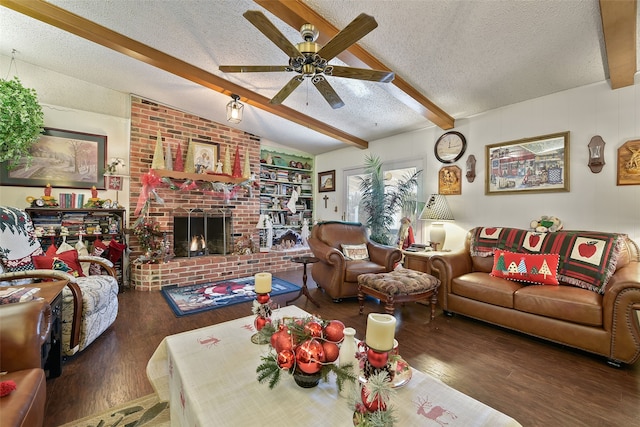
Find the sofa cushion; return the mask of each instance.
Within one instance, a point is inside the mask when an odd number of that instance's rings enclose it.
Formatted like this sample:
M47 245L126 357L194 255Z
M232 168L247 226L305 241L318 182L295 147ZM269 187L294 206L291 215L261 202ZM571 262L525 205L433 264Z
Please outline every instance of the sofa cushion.
M366 273L382 273L386 271L385 267L375 263L368 261L361 260L359 261L346 261L346 267L345 276L344 280L348 282L358 282L358 275Z
M361 243L363 244L358 244L354 245L350 244L341 244L342 251L346 259L351 260L369 260L369 256L366 243Z
M559 254L530 254L516 253L508 251L497 250L494 256L494 264L491 275L495 277L500 277L506 279L538 284L555 285L559 284L556 276L559 262Z
M514 308L520 311L571 322L592 326L602 326L603 315L602 310L602 295L588 290L570 286L542 286L538 285L524 287L516 291L514 297Z
M505 279L490 276L489 273L475 272L462 275L453 279L451 285L453 294L479 301L508 308L513 308L513 294L524 286L516 282Z
M33 257L33 262L38 269L56 270L66 272L76 277L85 277L78 259L78 254L75 249L59 253L53 256L48 256L46 255Z

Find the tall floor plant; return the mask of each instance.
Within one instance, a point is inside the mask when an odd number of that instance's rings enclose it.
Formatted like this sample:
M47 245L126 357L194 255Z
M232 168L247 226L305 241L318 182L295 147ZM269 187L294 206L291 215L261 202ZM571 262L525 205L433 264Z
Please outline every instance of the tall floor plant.
M370 240L385 245L394 245L394 239L391 235L391 227L394 223L394 214L408 203L415 196L415 192L418 182L418 178L422 170L406 175L395 185L385 183L382 167L384 163L377 157L368 155L365 159L365 176L360 178L361 205L367 217L366 224L370 231Z

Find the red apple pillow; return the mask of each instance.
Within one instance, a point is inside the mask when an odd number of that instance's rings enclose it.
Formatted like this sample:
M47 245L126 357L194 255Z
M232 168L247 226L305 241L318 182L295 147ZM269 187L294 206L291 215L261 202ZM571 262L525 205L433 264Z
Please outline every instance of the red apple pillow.
M76 277L84 277L84 275L80 264L78 260L78 253L74 249L53 255L35 256L31 258L37 269L43 269L56 270L66 272Z
M522 281L536 284L551 285L559 285L557 277L557 273L559 262L559 254L536 254L516 253L504 250L496 250L494 254L494 264L491 275L495 277L499 277L516 281Z

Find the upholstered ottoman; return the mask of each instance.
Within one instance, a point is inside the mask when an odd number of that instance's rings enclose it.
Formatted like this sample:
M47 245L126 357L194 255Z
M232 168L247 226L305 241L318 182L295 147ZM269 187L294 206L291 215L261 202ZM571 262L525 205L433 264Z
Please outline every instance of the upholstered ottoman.
M440 280L429 274L408 269L401 269L386 273L380 273L376 274L370 273L362 274L358 276L358 298L360 306L359 313L363 315L365 295L369 295L379 299L385 302L385 311L389 314L394 315L395 303L403 303L430 299L431 311L431 319L433 320L435 316L435 307Z

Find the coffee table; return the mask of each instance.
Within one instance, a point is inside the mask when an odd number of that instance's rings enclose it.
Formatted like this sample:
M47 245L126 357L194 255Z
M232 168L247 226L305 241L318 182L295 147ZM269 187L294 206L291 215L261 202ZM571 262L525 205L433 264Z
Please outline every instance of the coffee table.
M291 427L308 426L352 426L352 411L346 399L339 396L333 377L314 388L304 389L297 386L291 376L284 372L280 383L273 390L256 380L256 368L260 362L260 356L267 354L269 346L251 344L250 337L255 331L253 327L254 315L167 337L161 343L148 363L147 374L161 400L170 402L171 426L214 425L218 427L257 426ZM446 422L460 426L521 426L515 420L449 387L443 383L417 370L412 370L412 379L403 387L398 389L392 400L399 426L428 425ZM287 306L274 311L273 317L306 316L310 314L294 306Z

